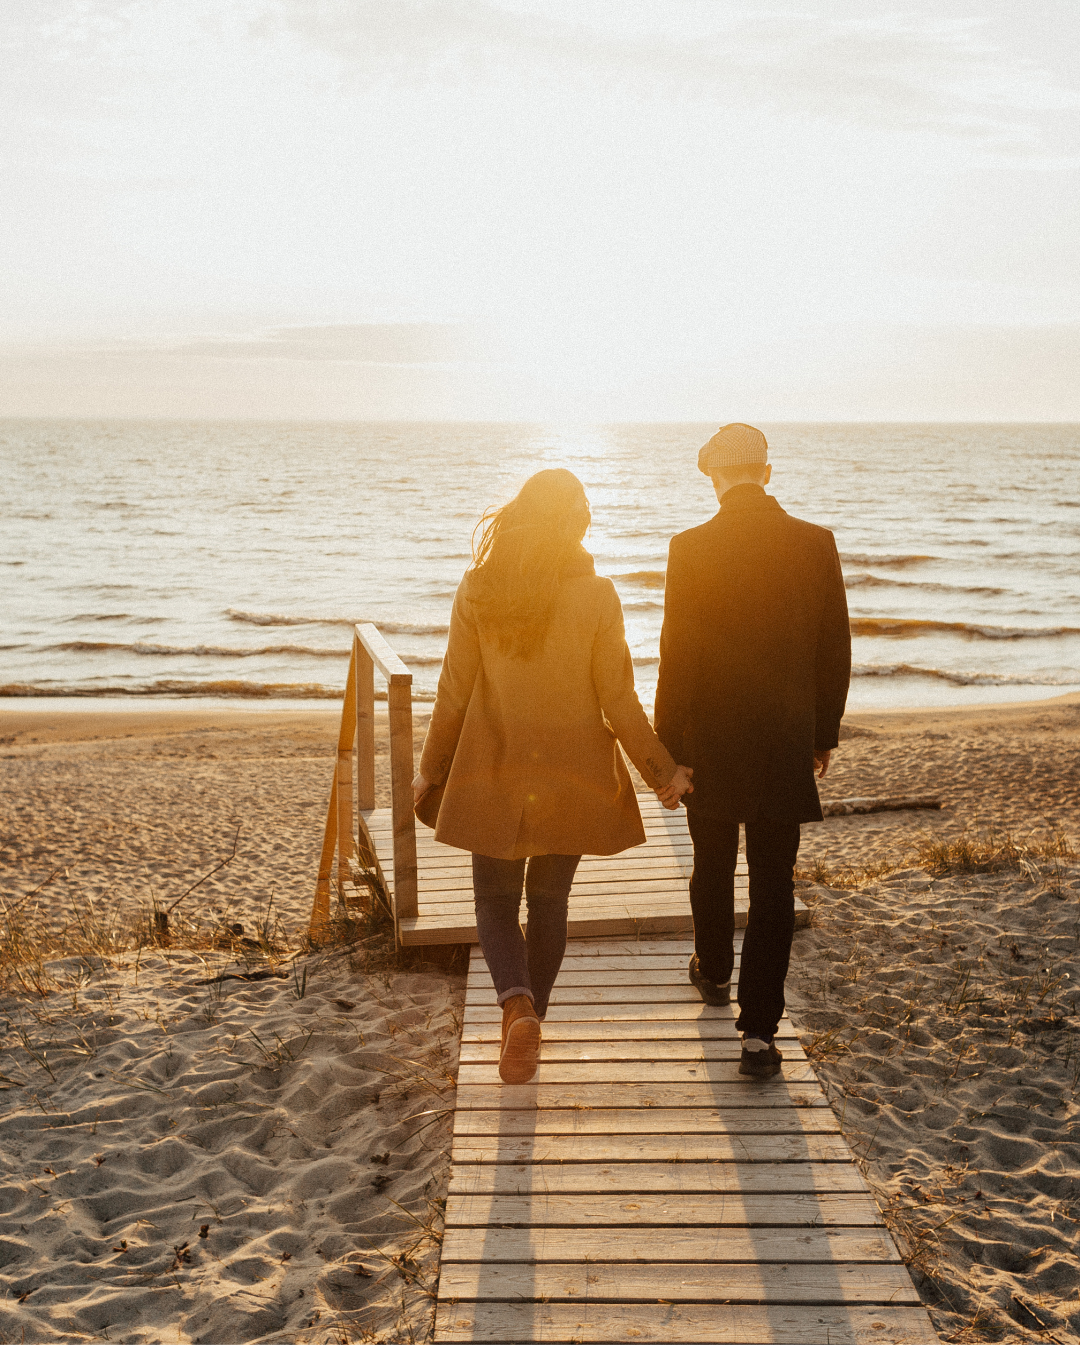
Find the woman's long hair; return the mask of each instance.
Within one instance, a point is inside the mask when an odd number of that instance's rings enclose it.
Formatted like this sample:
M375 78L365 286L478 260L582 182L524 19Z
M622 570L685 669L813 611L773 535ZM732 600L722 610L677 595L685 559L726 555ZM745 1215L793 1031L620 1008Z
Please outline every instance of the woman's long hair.
M502 507L487 510L474 531L471 594L480 624L496 635L501 648L522 658L532 655L542 644L554 610L558 589L565 576L584 570L589 560L580 543L592 520L582 483L567 469L545 469L530 477L513 500Z

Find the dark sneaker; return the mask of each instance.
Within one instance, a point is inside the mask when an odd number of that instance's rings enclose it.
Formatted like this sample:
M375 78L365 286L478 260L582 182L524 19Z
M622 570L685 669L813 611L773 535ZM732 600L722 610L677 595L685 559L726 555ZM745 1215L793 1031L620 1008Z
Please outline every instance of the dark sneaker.
M741 1075L762 1079L772 1076L779 1072L782 1061L782 1054L773 1042L765 1042L757 1038L747 1036L743 1039L739 1071Z
M689 980L699 992L704 1002L709 1006L720 1007L728 1006L730 1002L730 981L723 984L718 984L702 976L699 969L698 959L696 952L691 958L689 964Z

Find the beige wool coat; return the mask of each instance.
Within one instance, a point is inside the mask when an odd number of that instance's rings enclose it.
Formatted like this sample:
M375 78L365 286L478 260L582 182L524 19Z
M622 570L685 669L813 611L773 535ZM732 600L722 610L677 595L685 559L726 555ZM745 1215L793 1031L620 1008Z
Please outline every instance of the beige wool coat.
M656 790L671 781L677 766L655 734L637 696L619 599L611 580L593 575L591 560L582 552L589 572L564 579L542 650L526 659L511 655L479 627L470 597L471 576L467 572L455 597L446 652L419 772L437 787L417 804L418 818L435 828L435 838L448 845L495 858L515 859L547 854L614 854L645 841L634 789L617 742L622 745L646 782Z

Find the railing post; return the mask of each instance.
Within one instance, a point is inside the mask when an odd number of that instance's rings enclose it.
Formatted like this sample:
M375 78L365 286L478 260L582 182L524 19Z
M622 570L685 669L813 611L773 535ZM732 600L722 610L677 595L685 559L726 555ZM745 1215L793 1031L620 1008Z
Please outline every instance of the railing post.
M331 789L313 907L309 928L309 935L314 940L318 940L330 921L330 880L332 872L338 820L337 799L337 770L335 766Z
M355 736L355 714L356 664L354 651L351 655L338 742L336 776L338 885L341 892L352 883L351 860L355 855L353 832L353 743Z
M418 917L418 901L416 837L412 795L413 753L411 674L392 674L388 682L394 869L394 903L395 927L399 935L401 919Z
M357 813L373 810L375 806L375 705L374 662L361 641L358 632L354 628L353 647L353 659L355 667L355 698L357 737ZM362 832L358 828L358 837L362 837Z
M374 667L387 679L390 721L391 809L395 877L391 896L396 940L400 941L400 919L418 916L416 840L412 801L413 760L411 674L373 624L355 626L325 834L310 928L312 939L317 939L330 921L330 884L336 842L338 859L338 884L347 904L352 894L352 859L365 875L364 880L383 896L387 895L382 870L363 812L375 809ZM354 742L358 758L354 814L353 769Z

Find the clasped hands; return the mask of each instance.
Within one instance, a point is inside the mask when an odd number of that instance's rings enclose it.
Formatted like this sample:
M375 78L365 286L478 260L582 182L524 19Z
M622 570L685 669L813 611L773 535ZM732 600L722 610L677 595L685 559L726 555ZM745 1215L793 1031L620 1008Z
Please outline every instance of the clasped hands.
M692 782L693 769L686 766L679 765L671 782L661 789L657 790L656 794L662 805L671 811L679 806L682 796L694 790ZM816 776L820 779L824 778L828 770L831 757L831 750L814 751L814 764Z
M679 805L684 794L692 793L694 789L692 783L693 769L687 766L679 765L673 778L666 786L656 791L657 796L663 806L670 810L676 809Z

